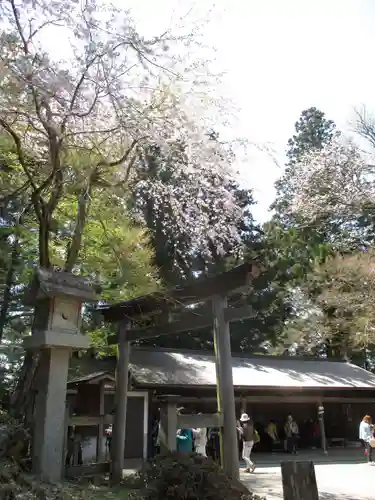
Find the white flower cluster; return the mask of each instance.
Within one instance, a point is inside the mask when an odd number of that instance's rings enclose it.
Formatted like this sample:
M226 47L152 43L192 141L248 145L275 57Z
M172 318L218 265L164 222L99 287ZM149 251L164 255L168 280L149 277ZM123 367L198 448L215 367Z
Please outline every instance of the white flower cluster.
M338 138L321 150L305 155L300 162L293 166L293 173L289 180L289 188L290 198L288 202L290 214L309 224L319 220L327 218L350 221L368 207L375 204L375 168L371 156L363 154L354 144Z

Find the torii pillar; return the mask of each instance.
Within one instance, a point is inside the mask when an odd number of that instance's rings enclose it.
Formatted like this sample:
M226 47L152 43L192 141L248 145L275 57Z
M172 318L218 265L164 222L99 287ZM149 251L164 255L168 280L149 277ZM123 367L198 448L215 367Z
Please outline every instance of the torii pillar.
M218 412L222 415L223 421L223 425L220 432L222 467L232 479L239 479L238 439L237 438L235 400L233 381L231 348L230 339L230 327L229 323L226 319L224 313L227 307L227 299L221 296L214 296L212 302L213 306L214 324L214 329L213 327L216 364L217 382L217 392Z

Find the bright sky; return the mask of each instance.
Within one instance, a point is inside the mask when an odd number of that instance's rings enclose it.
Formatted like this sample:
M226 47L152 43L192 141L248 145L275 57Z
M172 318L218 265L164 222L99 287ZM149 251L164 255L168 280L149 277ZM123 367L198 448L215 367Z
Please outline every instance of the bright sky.
M216 0L210 26L205 31L206 42L217 48L217 63L225 73L223 91L233 100L239 109L235 133L241 135L258 144L271 143L282 161L286 142L293 132L293 127L302 110L313 105L320 108L343 129L350 132L353 115L353 107L361 107L364 103L370 109L375 109L375 66L372 61L375 44L375 0ZM274 197L273 183L282 172L265 153L257 153L253 150L241 171L244 182L254 188L258 204L255 215L260 221L268 218L267 210ZM137 0L135 14L136 18L155 27L176 5L186 7L188 0L162 0L151 2L147 0ZM208 0L189 2L202 10L214 2Z
M140 31L148 35L159 34L171 25L171 16L175 21L181 13L185 13L192 7L194 12L187 19L195 19L206 12L214 4L209 24L204 32L205 43L216 48L216 67L225 73L223 83L218 91L233 100L238 110L235 125L227 132L228 136L244 136L251 142L259 145L270 144L277 153L278 161L282 163L286 142L293 133L294 124L303 109L313 106L320 108L344 130L350 132L354 107L360 107L364 104L371 110L375 110L375 67L373 60L375 41L375 0L215 0L127 0L125 7L130 7ZM268 208L274 197L273 183L283 172L268 155L252 148L245 162L241 162L241 176L244 183L253 188L258 204L255 210L255 217L263 221L269 217ZM55 38L50 45L62 44ZM116 0L123 7L124 1Z

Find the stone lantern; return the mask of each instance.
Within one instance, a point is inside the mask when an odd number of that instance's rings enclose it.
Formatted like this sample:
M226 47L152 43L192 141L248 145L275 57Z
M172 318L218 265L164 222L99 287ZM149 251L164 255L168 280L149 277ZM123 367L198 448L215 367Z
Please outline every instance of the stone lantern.
M25 295L25 303L35 307L32 334L24 340L24 348L28 351L39 351L39 362L35 372L34 387L36 391L32 454L33 472L42 475L47 481L61 481L64 467L64 450L66 394L68 376L69 362L72 351L89 348L89 339L80 333L82 303L94 300L94 294L90 286L81 278L69 273L38 269L35 274L30 286Z

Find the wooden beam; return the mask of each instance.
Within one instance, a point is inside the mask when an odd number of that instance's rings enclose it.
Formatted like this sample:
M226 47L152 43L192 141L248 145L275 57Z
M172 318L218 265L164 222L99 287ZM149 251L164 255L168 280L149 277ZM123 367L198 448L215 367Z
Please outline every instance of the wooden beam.
M130 340L132 341L174 334L197 330L212 325L213 317L209 318L191 314L191 313L182 314L182 318L177 321L171 323L167 323L159 326L154 326L145 328L130 330L129 335Z
M123 477L126 427L127 402L129 375L130 347L130 343L127 338L126 334L130 327L130 321L125 321L120 323L119 328L119 337L118 356L116 378L115 407L115 413L113 430L111 451L112 459L112 469L111 480L112 484L119 484Z
M325 427L324 414L324 407L322 403L322 401L321 400L317 406L317 413L319 425L321 440L321 446L324 454L328 454L327 449L327 443Z
M181 314L178 320L160 325L137 329L129 330L126 334L129 341L133 341L150 338L187 332L188 331L192 331L212 326L214 321L214 316L204 310L199 309L198 311L192 310ZM254 316L254 312L251 306L245 306L237 308L226 308L224 311L224 318L226 322L234 322L249 318ZM108 338L108 344L111 345L118 343L118 336L114 335Z
M236 308L225 308L224 311L224 318L226 322L230 323L239 321L244 320L255 317L255 313L252 307L248 305L246 305Z
M223 419L223 426L220 431L221 438L222 460L223 467L227 474L235 480L239 480L239 465L237 427L235 408L235 401L232 366L229 323L225 320L224 311L227 307L227 299L220 296L214 296L212 303L213 307L214 323L213 327L215 351L217 380L217 388L218 410L222 415Z
M253 279L259 275L259 270L256 263L245 263L219 275L193 280L184 286L180 286L168 291L167 293L158 293L141 297L128 301L99 308L99 310L107 321L114 322L162 311L178 305L187 305L210 299L215 295L227 294L231 291L237 291L247 288L251 283Z
M69 418L69 426L79 426L86 427L102 425L109 425L113 424L113 415L105 415L101 416L73 416Z
M283 404L287 403L294 404L313 404L317 405L320 400L326 403L369 404L375 404L375 398L355 398L333 397L307 396L300 395L292 396L273 396L249 396L245 397L236 395L235 400L237 403L244 404L244 402L254 404ZM184 403L195 403L199 406L199 403L214 402L217 400L216 396L205 396L201 397L185 396L175 396L174 401L179 404ZM161 396L155 399L162 401L163 397Z
M221 414L217 413L213 414L189 415L181 414L177 414L177 428L181 429L182 428L198 428L223 427L223 419Z

